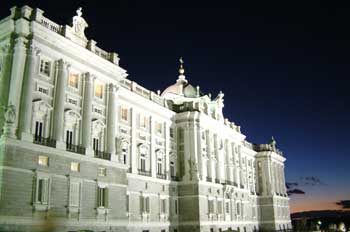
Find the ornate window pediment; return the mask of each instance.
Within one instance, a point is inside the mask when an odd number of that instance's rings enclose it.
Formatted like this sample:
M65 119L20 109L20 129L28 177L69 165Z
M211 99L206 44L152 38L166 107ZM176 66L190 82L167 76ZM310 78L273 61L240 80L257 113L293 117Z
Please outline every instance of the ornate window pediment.
M64 114L65 118L65 122L69 124L78 124L81 119L81 115L76 111L69 109L67 109Z
M146 145L141 143L141 144L138 145L138 147L140 154L145 156L146 158L148 155L149 147Z
M156 153L156 157L162 159L163 158L165 154L163 150L162 149L158 149L154 152Z
M44 101L40 99L33 101L33 112L35 112L37 116L42 117L50 113L50 112L53 109L51 105Z
M104 122L102 120L98 119L94 119L93 121L92 119L92 131L96 131L100 132L103 131L106 126Z

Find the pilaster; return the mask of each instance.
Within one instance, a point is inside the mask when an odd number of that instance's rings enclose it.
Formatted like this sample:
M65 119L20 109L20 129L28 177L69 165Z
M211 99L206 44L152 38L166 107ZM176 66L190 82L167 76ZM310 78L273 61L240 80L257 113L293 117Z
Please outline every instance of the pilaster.
M138 157L137 144L136 135L137 137L136 130L136 113L135 109L130 109L131 121L131 169L133 174L138 174Z
M86 155L89 156L93 157L94 156L94 152L92 149L91 132L92 134L92 108L93 92L94 80L95 78L89 73L85 73L84 76L84 88L83 105L82 126L82 144L86 149Z
M31 132L32 118L32 112L33 104L32 106L34 87L34 83L35 83L34 79L38 72L38 63L40 51L41 50L31 45L28 52L27 65L27 71L23 83L23 95L21 103L21 112L20 135L21 139L30 142L33 140L33 136Z
M16 138L17 131L19 122L19 118L20 106L21 97L22 87L25 68L26 54L27 49L26 47L28 40L25 38L20 36L15 39L14 52L12 64L9 91L8 106L13 106L14 115L14 119L13 123L7 125L7 127L11 127L10 130L15 133L12 135L7 135L10 137Z
M117 162L118 161L116 153L116 140L117 120L117 115L118 117L117 110L117 92L119 89L116 85L112 84L109 84L108 89L108 104L107 131L107 152L111 154L111 160L115 162Z
M56 79L55 92L54 102L55 102L54 108L53 123L53 137L56 141L56 147L60 149L65 149L65 145L63 135L64 137L64 115L65 99L65 95L67 80L69 74L70 64L69 64L62 59L61 59L56 62L57 68L57 72L58 74Z
M155 122L154 117L151 116L150 119L150 134L151 132L150 139L150 166L151 176L155 178L156 178L156 163L157 165L155 150Z

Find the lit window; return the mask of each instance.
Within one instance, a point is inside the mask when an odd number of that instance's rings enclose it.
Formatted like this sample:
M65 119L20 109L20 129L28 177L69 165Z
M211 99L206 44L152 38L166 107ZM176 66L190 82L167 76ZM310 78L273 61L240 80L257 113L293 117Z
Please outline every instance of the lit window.
M121 116L122 120L127 121L128 121L128 109L126 108L122 108L121 111Z
M147 128L148 122L148 118L144 116L140 115L140 127L143 128Z
M79 74L74 73L70 73L68 82L69 86L70 86L74 88L78 88Z
M156 133L161 134L162 132L162 123L158 123L157 121L156 126Z
M77 162L71 162L71 171L79 172L80 170L80 164Z
M98 176L106 176L107 172L106 168L100 167L98 169Z
M49 77L51 74L51 61L45 60L46 59L41 59L40 64L40 73L43 74L44 74L44 75Z
M49 158L46 156L39 156L38 159L38 164L44 166L48 166L49 162Z
M103 86L102 84L96 83L95 86L95 96L99 98L103 98Z

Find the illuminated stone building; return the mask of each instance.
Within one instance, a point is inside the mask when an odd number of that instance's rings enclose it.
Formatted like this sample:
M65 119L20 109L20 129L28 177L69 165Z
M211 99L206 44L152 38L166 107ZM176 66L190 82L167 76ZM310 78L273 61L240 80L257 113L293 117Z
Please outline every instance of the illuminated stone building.
M230 229L241 231L291 229L288 199L286 192L284 174L284 158L274 142L260 145L249 143L237 125L223 116L224 94L220 92L216 97L202 93L199 88L191 85L186 78L182 60L177 81L161 93L155 93L128 79L126 70L120 67L118 54L101 50L95 41L85 37L84 30L88 25L82 16L82 8L78 9L71 26L61 26L45 17L42 10L25 6L21 8L12 8L9 16L0 21L0 98L2 106L0 113L1 140L0 147L0 231L41 231L43 226L53 226L59 231L172 231L222 231Z

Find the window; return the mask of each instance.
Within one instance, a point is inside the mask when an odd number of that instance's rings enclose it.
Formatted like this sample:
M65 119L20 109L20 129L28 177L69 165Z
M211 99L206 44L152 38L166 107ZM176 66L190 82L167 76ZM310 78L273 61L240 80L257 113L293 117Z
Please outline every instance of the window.
M170 173L171 177L175 177L175 166L173 161L171 161L170 164Z
M157 174L162 174L163 173L162 168L162 159L158 158L157 161Z
M162 134L162 128L163 130L162 126L163 127L162 123L160 123L156 122L156 133L158 134Z
M79 172L80 170L80 163L76 162L71 162L71 171Z
M174 136L174 128L170 128L170 137L173 138L174 138L175 134Z
M107 208L108 206L108 190L109 189L105 188L98 187L97 190L98 190L97 195L97 207L102 208Z
M238 201L236 204L236 214L239 215L240 215L240 204Z
M40 178L42 179L38 179L37 183L37 187L36 202L42 204L48 204L49 190L49 179L47 178Z
M212 200L208 200L208 212L209 214L213 214L214 212L214 201Z
M78 182L71 182L70 185L69 202L70 207L71 206L78 207L80 204L80 183Z
M149 207L149 197L147 196L140 196L140 212L143 213L148 213L150 212Z
M70 73L68 80L68 84L69 86L74 88L78 88L79 76L79 74L75 73Z
M218 214L222 214L222 201L217 201L217 212Z
M38 158L38 164L44 166L48 166L49 164L49 158L46 156L41 156L41 154Z
M35 126L35 136L34 134L35 141L40 142L41 142L43 135L43 123L38 121L36 121Z
M127 212L131 211L129 209L129 197L131 196L127 195L126 196L126 212Z
M72 149L73 139L73 131L69 130L67 130L66 133L66 145L67 149Z
M106 176L107 173L105 172L107 171L106 168L100 167L98 169L98 176Z
M142 171L146 171L146 161L144 157L141 157L140 160L140 170Z
M128 121L128 109L126 108L122 108L121 111L121 119L125 121Z
M97 138L93 138L93 150L95 151L99 151L99 139Z
M161 214L165 214L166 212L166 200L165 199L161 199L161 205L160 203L161 207L161 211L160 209Z
M95 86L95 96L102 99L103 97L103 85L99 83L96 83Z
M147 117L140 115L140 127L143 128L147 128L148 124L148 117Z
M45 75L46 76L50 77L51 75L51 61L43 59L41 59L40 64L40 73Z
M226 214L229 214L230 212L230 202L226 202Z
M176 215L178 215L178 200L175 200L174 205L175 216Z

